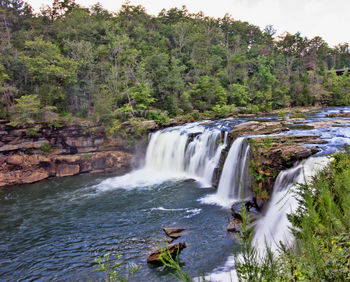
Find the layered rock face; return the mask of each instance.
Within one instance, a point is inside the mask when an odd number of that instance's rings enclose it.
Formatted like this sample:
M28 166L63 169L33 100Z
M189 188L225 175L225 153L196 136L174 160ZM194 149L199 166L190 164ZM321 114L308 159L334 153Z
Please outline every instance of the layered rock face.
M7 125L5 120L0 122L0 186L28 183L32 183L50 177L59 177L70 176L82 173L109 171L117 169L129 167L132 154L126 151L122 140L107 138L105 132L104 128L99 127L79 126L63 126L55 127L54 125L42 124L37 124L31 127L15 127Z
M247 141L250 143L250 154L249 171L252 178L253 191L256 196L258 201L261 200L265 202L271 194L276 177L280 172L293 166L295 162L305 159L318 152L317 144L326 143L328 142L319 139L319 136L277 136L273 137L267 136L265 137L249 137ZM282 122L265 122L249 121L233 127L229 134L230 142L241 136L263 135L270 134L277 134L289 130L290 123ZM312 127L316 126L320 127L327 126L323 124L311 124Z

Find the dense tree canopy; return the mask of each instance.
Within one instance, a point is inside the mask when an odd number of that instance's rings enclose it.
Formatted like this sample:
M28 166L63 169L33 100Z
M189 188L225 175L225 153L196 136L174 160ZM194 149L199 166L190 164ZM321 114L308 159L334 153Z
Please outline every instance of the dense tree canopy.
M23 96L36 95L40 100L40 107L53 106L61 114L69 113L84 118L92 118L98 122L117 118L121 114L143 118L155 111L171 116L198 111L221 111L235 106L264 111L290 106L309 105L350 105L349 75L336 76L334 69L350 66L350 52L348 43L340 44L331 49L321 37L309 39L298 34L285 34L274 39L275 30L269 25L263 30L246 22L234 20L228 15L218 19L204 16L202 12L191 14L185 8L164 10L156 17L147 14L144 7L124 4L116 14L106 11L98 4L88 8L82 7L71 0L54 0L52 7L45 8L38 14L34 14L29 4L19 0L0 0L0 89L1 95L0 108L2 117L8 117L15 112L16 101Z

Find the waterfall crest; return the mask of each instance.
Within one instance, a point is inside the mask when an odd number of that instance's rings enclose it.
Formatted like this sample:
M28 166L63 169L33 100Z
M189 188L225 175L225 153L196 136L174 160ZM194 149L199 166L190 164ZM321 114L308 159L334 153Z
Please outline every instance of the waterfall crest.
M219 163L222 150L226 147L227 137L227 132L224 133L220 128L208 128L196 123L193 123L185 125L158 131L150 136L150 139L146 154L144 167L123 176L108 179L100 184L106 189L117 188L131 188L142 187L157 184L168 180L175 179L193 178L200 182L201 186L206 187L210 187L212 183L213 174Z

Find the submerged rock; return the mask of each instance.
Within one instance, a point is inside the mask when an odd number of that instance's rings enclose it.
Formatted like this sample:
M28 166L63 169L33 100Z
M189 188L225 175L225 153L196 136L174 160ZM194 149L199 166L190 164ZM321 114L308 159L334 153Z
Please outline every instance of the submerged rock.
M153 264L156 265L162 265L162 263L160 259L162 253L167 251L167 248L170 254L173 258L176 258L177 254L178 256L182 250L187 247L185 242L179 242L178 243L174 243L164 247L165 248L158 249L151 252L147 259L147 263Z

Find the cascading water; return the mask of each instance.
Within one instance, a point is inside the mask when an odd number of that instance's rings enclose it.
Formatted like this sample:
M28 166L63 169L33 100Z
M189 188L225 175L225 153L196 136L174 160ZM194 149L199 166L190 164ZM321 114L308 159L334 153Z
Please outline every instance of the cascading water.
M211 186L214 171L220 160L222 150L226 147L227 131L223 136L222 131L218 128L208 128L196 123L186 125L159 131L151 135L147 149L144 167L123 176L109 179L101 183L101 189L122 188L132 188L152 185L173 179L193 178L200 182L202 186L206 187Z
M218 204L229 208L232 203L239 201L243 198L248 197L250 193L249 188L249 177L247 169L248 165L249 158L250 146L246 141L246 137L238 137L232 144L225 161L219 183L217 193L210 195L200 200L204 203L213 204Z
M270 247L272 251L277 251L281 241L284 245L293 244L294 238L290 230L291 224L288 219L287 215L295 211L298 207L298 201L295 194L292 191L295 186L299 183L309 182L315 174L329 163L330 158L326 157L310 157L309 159L287 170L280 172L276 180L270 202L266 208L261 219L258 220L255 226L255 231L253 239L253 243L260 255L265 255L266 245ZM237 275L234 269L235 257L231 255L228 259L225 265L212 273L209 277L215 281L238 281Z
M291 192L297 183L302 183L309 182L312 177L329 162L330 158L324 157L311 157L304 162L284 171L280 172L277 178L273 189L273 193L270 201L265 211L264 216L256 223L255 232L253 240L254 245L259 249L261 253L264 253L266 247L265 242L274 252L278 249L280 241L284 244L292 243L294 239L290 229L291 225L287 217L287 214L295 212L298 206L298 201L295 194Z

